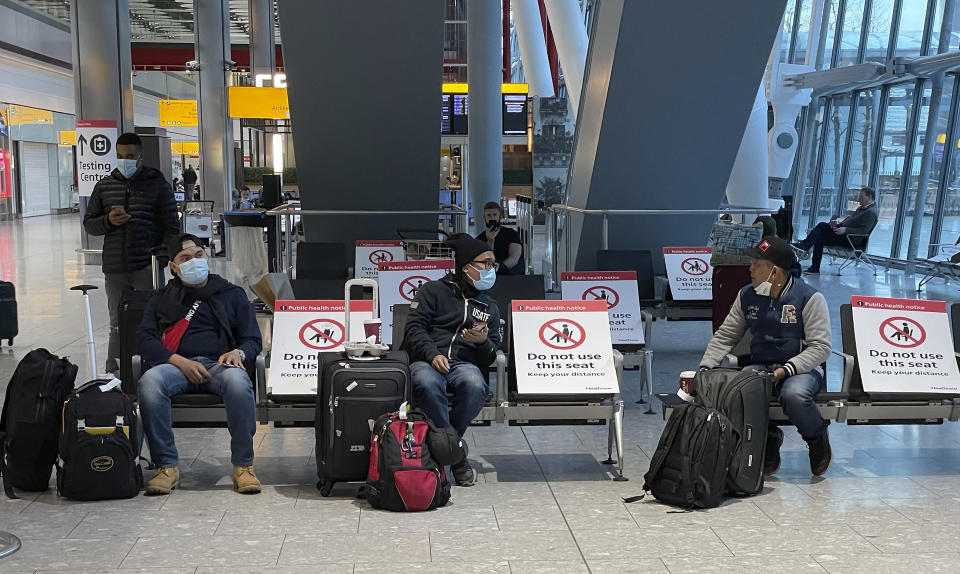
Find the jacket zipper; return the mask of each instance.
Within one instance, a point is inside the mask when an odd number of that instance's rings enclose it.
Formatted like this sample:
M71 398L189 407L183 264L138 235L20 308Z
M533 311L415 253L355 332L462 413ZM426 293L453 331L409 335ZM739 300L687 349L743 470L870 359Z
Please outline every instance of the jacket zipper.
M449 346L448 351L447 358L452 361L452 347L455 341L455 339L460 329L464 328L467 320L468 314L468 299L461 294L464 301L464 305L463 318L460 326L454 333Z
M123 263L123 269L125 272L129 272L128 259L128 249L127 242L128 244L127 230L129 226L125 224L126 225L121 226L122 247ZM130 193L130 182L128 179L125 184L124 207L125 212L129 215Z

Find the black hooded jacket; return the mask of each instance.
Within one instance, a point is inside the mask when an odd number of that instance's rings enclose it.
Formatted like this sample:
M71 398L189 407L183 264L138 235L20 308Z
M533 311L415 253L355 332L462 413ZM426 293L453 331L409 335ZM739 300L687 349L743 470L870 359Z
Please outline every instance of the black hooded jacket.
M149 167L142 167L129 181L117 169L96 184L86 210L83 221L86 231L92 235L104 236L102 264L104 273L122 273L138 271L151 265L151 251L153 247L165 244L168 239L180 231L176 202L170 185L160 171ZM108 214L113 206L123 206L131 218L125 225L115 226L109 221Z
M405 328L403 347L408 352L411 361L431 362L436 355L442 354L453 360L467 361L484 370L492 363L503 336L497 303L487 292L466 293L452 274L442 279L428 282L419 288L412 304ZM486 322L489 330L488 339L480 345L464 341L460 333L462 329L469 329L477 322Z

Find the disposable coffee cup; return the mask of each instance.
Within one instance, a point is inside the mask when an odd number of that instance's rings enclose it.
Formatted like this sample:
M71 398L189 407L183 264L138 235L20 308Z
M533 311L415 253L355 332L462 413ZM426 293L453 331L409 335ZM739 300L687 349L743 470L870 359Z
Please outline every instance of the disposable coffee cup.
M372 336L376 336L375 342L380 345L381 341L381 329L382 323L381 319L368 319L363 322L365 337L367 340Z
M680 373L679 387L686 395L694 395L694 379L696 375L696 371L684 371Z

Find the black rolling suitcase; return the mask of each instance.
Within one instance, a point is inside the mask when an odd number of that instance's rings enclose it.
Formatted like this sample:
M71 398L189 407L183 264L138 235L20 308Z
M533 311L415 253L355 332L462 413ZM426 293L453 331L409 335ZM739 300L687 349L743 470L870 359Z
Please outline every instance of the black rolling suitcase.
M402 402L410 400L411 388L409 362L406 352L389 352L375 360L357 360L348 358L345 353L319 353L319 380L315 423L318 481L317 486L322 496L329 496L336 482L366 481L370 458L369 451L372 423L385 413L397 411ZM350 341L349 297L351 285L371 285L374 290L374 313L377 313L377 285L375 281L358 279L347 282L345 292L346 305L345 340Z
M12 346L14 339L18 333L18 321L16 296L14 284L9 282L0 281L0 346L2 346L2 340L5 339L8 345Z
M771 383L768 374L724 368L699 371L694 382L696 395L725 414L730 421L737 439L728 472L727 491L731 493L756 494L762 490L764 482L763 468L769 418L769 406Z

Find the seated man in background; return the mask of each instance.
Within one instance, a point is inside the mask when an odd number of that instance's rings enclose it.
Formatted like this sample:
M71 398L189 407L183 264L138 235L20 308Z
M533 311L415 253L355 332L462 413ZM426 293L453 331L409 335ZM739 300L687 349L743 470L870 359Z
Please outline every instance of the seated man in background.
M502 226L502 213L500 205L495 202L488 202L484 207L483 213L486 230L478 235L476 239L487 242L488 247L494 254L497 263L496 274L501 275L525 275L525 263L523 255L523 249L519 233L514 229Z
M414 402L438 426L455 428L462 437L472 420L482 409L489 394L487 370L494 359L502 338L499 310L495 301L486 291L492 287L496 279L494 255L485 243L463 233L447 242L455 251L455 272L439 280L427 282L418 289L405 326L404 348L410 355ZM471 486L474 482L474 473L468 459L451 467L457 486ZM452 400L448 402L447 391L453 392Z
M849 243L845 235L852 234L869 235L878 222L878 210L875 203L876 193L871 187L864 187L859 192L858 199L860 206L854 213L848 216L839 216L828 222L818 223L810 232L804 240L794 243L793 246L803 251L808 251L813 247L813 253L810 267L803 272L807 274L819 274L824 246L842 246L849 247ZM855 239L855 244L858 248L862 247Z
M751 284L742 288L723 323L710 340L700 364L701 370L717 367L749 329L752 336L750 349L751 365L745 368L770 372L784 411L808 445L811 472L818 477L828 469L832 456L827 429L829 422L821 416L813 399L820 389L824 374L821 366L831 354L831 329L828 307L823 295L788 271L797 262L792 249L783 239L771 236L765 238L750 254L753 259L750 268ZM772 424L768 432L764 468L764 474L773 474L779 467L783 432Z
M199 239L190 234L176 235L169 247L170 265L174 278L155 294L148 304L137 332L137 343L147 370L139 380L138 394L144 428L156 474L146 485L146 494L168 494L179 485L178 453L175 445L171 419L171 398L176 395L190 393L212 393L220 396L224 402L231 441L234 489L241 493L259 493L262 487L253 470L255 421L255 392L243 364L255 360L261 349L261 336L254 312L243 289L216 275L209 274L208 261Z

